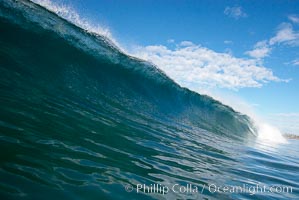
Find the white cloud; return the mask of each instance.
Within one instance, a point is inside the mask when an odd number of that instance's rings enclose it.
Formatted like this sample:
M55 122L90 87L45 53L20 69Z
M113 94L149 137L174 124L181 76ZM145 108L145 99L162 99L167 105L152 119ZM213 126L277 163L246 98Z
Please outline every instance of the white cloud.
M133 55L151 62L155 64L169 75L173 79L181 85L197 91L203 88L215 88L213 87L235 89L249 87L260 87L265 83L272 81L283 81L274 75L271 70L262 66L258 60L254 59L249 59L237 58L227 53L218 53L210 49L193 44L194 43L184 41L174 49L170 49L165 46L159 45L140 47L136 48L133 52Z
M299 67L299 59L296 59L291 62L293 66L294 65L298 65Z
M296 24L299 24L299 16L295 15L289 15L288 18L289 20Z
M299 45L299 32L293 30L293 26L289 23L282 23L278 28L278 30L275 36L270 39L269 42L270 45L279 44L285 44L292 45L294 46Z
M224 44L231 44L234 43L230 40L226 40L225 39Z
M194 44L190 41L183 41L178 45L183 46L193 46Z
M176 41L173 39L169 39L168 38L167 43L174 43Z
M233 51L229 48L227 48L223 51L226 53L230 55L233 55Z
M224 11L224 14L230 17L237 19L244 17L247 17L247 14L243 11L242 7L238 6L232 7L227 6Z
M264 48L257 48L250 51L248 51L245 53L254 58L260 59L265 57L268 56L271 50L271 49L267 47L262 47Z
M257 45L255 45L253 50L245 52L245 54L246 54L252 57L257 59L261 59L267 56L269 56L269 55L271 51L271 49L268 44L267 41L261 41L257 43L255 44Z
M261 41L255 44L253 50L251 50L244 53L256 59L261 59L265 57L270 55L271 51L274 47L276 45L282 44L285 45L294 46L298 46L299 44L299 31L294 30L292 24L288 23L283 23L278 26L275 36L271 37L270 39Z

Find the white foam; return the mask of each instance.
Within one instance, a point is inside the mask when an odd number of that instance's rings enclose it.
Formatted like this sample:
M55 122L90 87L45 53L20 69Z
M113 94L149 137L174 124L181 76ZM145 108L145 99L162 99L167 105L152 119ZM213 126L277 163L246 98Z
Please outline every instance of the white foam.
M240 98L234 95L209 93L208 95L209 95L223 103L231 107L235 110L245 114L251 118L253 120L254 126L257 131L257 132L252 130L252 131L256 136L259 143L268 143L269 145L274 144L271 146L281 143L287 143L287 141L283 136L283 135L279 129L268 123L263 120L260 116L256 114L255 110L255 106L252 105Z
M279 129L269 124L265 123L261 123L257 125L258 133L257 139L262 142L271 143L276 143L274 144L281 143L287 143L287 141L283 136Z

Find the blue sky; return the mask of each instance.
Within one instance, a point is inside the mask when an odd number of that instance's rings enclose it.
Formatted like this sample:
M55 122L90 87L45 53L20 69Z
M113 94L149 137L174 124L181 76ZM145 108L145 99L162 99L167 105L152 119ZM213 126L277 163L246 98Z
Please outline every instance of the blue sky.
M299 1L191 1L117 0L66 0L62 1L56 0L56 4L65 6L79 14L82 19L87 20L91 27L98 25L102 28L107 30L109 37L113 38L127 53L153 62L181 85L202 93L208 94L246 113L252 113L277 126L284 132L290 132L299 134L299 26Z

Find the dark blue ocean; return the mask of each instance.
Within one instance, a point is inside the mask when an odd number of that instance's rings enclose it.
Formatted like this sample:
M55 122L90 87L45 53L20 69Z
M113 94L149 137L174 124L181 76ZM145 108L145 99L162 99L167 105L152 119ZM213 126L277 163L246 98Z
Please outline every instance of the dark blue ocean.
M181 87L170 79L166 74L148 62L126 55L106 37L92 33L77 26L42 7L26 0L0 0L0 172L0 200L17 199L86 199L91 200L114 199L268 199L299 199L299 142L296 138L273 142L262 138L249 117L205 95L201 95ZM270 128L266 134L271 134Z

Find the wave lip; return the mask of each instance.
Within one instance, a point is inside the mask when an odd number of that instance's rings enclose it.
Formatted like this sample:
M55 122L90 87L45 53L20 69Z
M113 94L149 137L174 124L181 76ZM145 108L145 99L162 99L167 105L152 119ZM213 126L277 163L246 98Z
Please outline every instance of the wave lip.
M99 25L90 23L90 21L79 16L79 14L70 7L65 5L58 5L49 0L29 0L32 2L41 6L63 18L75 25L91 33L95 34L100 35L110 40L114 43L120 46L118 42L114 39L109 29Z

